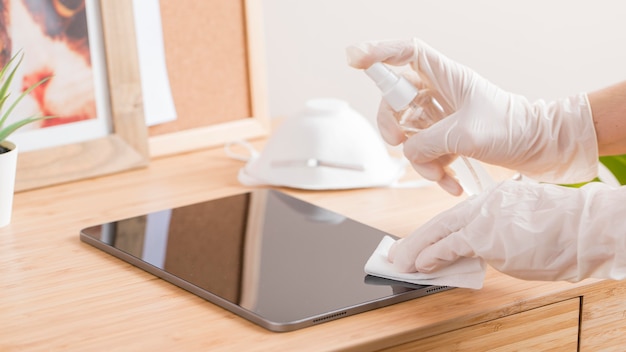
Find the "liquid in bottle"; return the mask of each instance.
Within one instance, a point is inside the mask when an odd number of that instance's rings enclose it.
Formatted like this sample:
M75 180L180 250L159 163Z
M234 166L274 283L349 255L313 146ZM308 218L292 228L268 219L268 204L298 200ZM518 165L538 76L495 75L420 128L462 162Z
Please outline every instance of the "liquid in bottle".
M435 98L430 89L423 89L419 90L405 78L398 75L384 64L379 62L374 64L365 70L365 73L374 81L381 91L383 98L391 107L395 111L394 115L406 136L410 136L430 126L448 115L442 106ZM462 155L461 157L476 186L478 192L483 190L482 182L475 169L480 167Z

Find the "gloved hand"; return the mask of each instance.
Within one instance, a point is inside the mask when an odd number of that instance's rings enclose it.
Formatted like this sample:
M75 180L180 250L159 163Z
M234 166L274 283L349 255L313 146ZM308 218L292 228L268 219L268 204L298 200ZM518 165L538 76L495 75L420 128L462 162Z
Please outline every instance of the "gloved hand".
M540 184L515 181L504 181L440 214L428 222L406 238L396 242L389 252L389 258L397 272L432 272L447 266L461 257L481 257L494 268L511 276L529 280L559 280L578 281L589 277L621 280L626 278L626 223L622 215L626 196L626 187L613 188L601 183L590 183L579 189L547 184Z
M558 183L575 183L591 180L597 174L598 150L594 124L586 94L581 94L549 103L541 100L532 103L524 97L506 92L488 81L470 69L455 62L436 51L421 41L416 39L407 41L389 41L365 43L347 48L349 64L356 68L365 69L375 62L384 62L391 65L409 64L419 75L420 85L429 87L439 94L437 98L451 110L452 114L429 127L407 139L393 116L390 106L382 101L378 115L378 125L384 139L393 146L404 142L404 154L411 162L416 171L426 178L435 181L451 193L458 193L459 187L447 173L446 166L453 161L456 155L463 155L488 163L510 168L539 181Z

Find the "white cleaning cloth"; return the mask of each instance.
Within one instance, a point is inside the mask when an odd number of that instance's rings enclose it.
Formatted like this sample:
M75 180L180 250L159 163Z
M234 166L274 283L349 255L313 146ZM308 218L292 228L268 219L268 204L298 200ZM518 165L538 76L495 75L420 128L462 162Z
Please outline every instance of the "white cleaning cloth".
M367 262L365 266L365 272L370 275L400 281L423 285L449 286L476 289L482 288L485 276L486 268L484 261L479 258L463 258L451 265L434 273L401 273L394 271L392 264L387 259L389 250L395 241L391 236L385 236Z

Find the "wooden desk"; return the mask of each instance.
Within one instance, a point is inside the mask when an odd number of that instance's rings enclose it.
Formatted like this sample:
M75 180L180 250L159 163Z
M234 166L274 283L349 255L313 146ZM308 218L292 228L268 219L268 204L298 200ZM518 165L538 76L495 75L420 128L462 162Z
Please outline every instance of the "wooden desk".
M604 347L626 346L626 285L619 282L586 281L578 284L520 281L490 270L482 290L456 289L289 333L273 333L79 241L79 230L87 226L239 192L243 189L235 178L242 164L226 157L221 148L154 160L149 168L20 193L16 196L12 224L0 230L0 351L45 350L213 351L218 350L250 351L409 350L466 349L475 351L504 345L518 349L551 349L576 350L580 340L581 350L598 350ZM291 191L297 195L399 236L404 236L433 215L459 201L433 186L420 189L377 189L323 192Z

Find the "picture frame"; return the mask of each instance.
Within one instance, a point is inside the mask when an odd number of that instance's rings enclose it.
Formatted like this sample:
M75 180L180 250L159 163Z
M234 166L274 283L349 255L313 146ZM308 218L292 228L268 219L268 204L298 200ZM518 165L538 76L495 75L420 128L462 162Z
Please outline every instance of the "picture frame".
M131 1L125 0L104 0L99 2L101 15L102 29L107 75L112 131L109 135L91 140L19 153L15 188L16 192L104 175L147 166L150 160L148 141L148 133L144 118L136 45L134 33L132 8L128 8Z
M156 158L224 144L235 140L250 139L266 136L270 129L270 120L268 116L265 55L264 49L261 2L253 0L218 0L204 1L182 0L160 0L165 53L172 94L177 113L177 120L148 128L150 157Z

